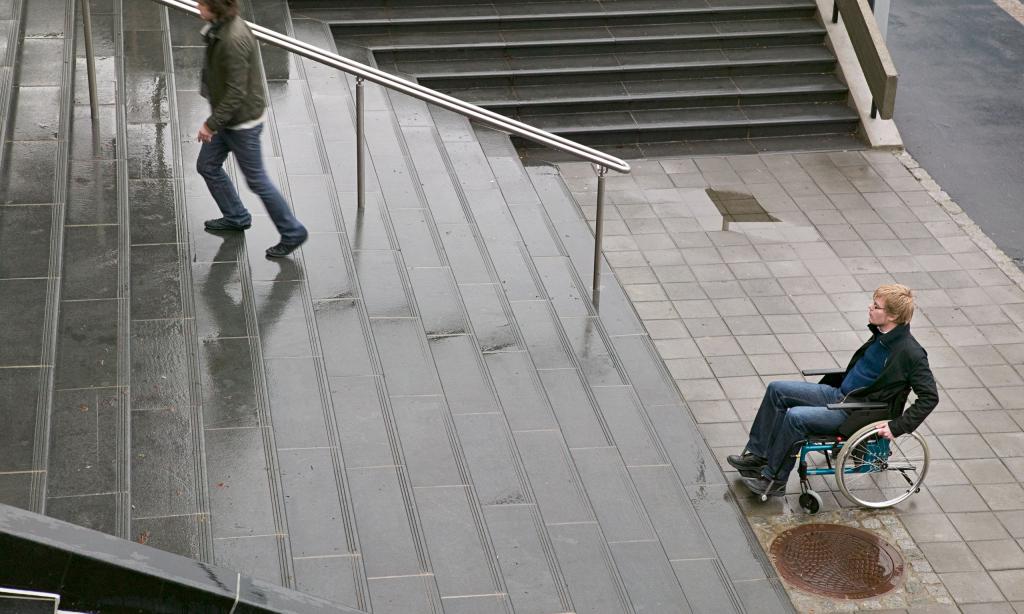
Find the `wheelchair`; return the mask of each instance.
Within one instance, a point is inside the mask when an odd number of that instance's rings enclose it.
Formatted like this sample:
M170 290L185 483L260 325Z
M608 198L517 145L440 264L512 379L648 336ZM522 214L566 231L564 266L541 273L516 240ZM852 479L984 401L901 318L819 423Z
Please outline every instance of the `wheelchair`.
M868 402L848 402L827 405L829 409L863 412L866 423L847 438L840 435L813 435L794 446L801 491L798 504L807 512L814 515L821 509L822 497L810 487L809 476L833 476L841 493L852 502L863 507L879 509L899 504L919 491L928 470L930 452L925 439L916 432L903 434L891 441L879 435L874 424L885 419L883 415L889 407L886 403ZM844 374L845 369L818 369L802 371L805 376ZM810 453L823 454L823 463L808 464ZM762 495L762 501L767 500L767 495Z

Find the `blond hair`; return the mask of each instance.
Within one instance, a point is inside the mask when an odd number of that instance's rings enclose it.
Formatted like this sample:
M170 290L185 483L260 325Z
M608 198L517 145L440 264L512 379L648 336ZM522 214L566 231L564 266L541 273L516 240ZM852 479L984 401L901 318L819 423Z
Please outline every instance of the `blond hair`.
M908 287L901 284L888 284L877 287L872 298L880 298L884 299L886 313L894 317L897 324L902 324L909 323L912 318L914 310L914 300L912 292Z

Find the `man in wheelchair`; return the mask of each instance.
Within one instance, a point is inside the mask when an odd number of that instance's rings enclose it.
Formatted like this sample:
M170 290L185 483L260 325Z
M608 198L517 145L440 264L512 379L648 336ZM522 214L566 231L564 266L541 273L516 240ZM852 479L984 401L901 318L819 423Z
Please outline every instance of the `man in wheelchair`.
M927 353L911 334L909 324L913 314L914 302L911 290L904 285L893 284L877 287L867 313L872 337L856 351L845 370L829 370L819 383L788 381L774 381L768 386L749 434L748 442L742 454L729 456L726 461L739 471L746 486L757 495L779 496L785 493L786 483L795 463L794 448L810 435L849 435L863 427L877 422L879 435L890 440L915 430L938 403L937 387L927 359ZM903 410L911 389L916 395L915 403ZM855 409L858 403L875 405L875 409ZM847 408L829 409L828 404L847 403ZM878 403L886 403L883 409L877 409Z

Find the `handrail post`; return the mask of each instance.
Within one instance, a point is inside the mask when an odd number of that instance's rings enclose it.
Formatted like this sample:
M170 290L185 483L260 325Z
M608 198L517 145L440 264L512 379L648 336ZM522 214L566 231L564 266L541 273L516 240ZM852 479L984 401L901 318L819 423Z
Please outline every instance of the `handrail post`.
M603 210L605 195L605 185L606 175L608 171L607 167L601 166L598 170L597 201L596 206L595 241L594 263L592 289L592 300L595 310L599 310L600 292L601 258L602 254L603 226Z
M93 47L91 15L90 0L80 0L82 11L87 70L91 113L91 118L96 121L99 117L98 108L96 77L95 60Z
M356 147L357 151L356 160L357 184L357 210L363 211L365 200L365 166L364 153L365 145L364 102L364 77L357 77L356 82Z

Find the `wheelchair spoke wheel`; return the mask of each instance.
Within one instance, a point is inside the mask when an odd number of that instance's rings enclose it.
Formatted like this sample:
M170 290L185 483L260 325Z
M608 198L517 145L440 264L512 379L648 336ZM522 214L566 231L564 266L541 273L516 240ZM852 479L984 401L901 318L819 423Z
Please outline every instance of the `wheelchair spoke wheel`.
M883 508L898 504L919 490L927 472L930 452L925 441L918 433L903 434L891 442L878 436L875 428L870 425L861 429L848 440L838 455L836 462L836 480L840 490L848 499L861 506L873 508Z

